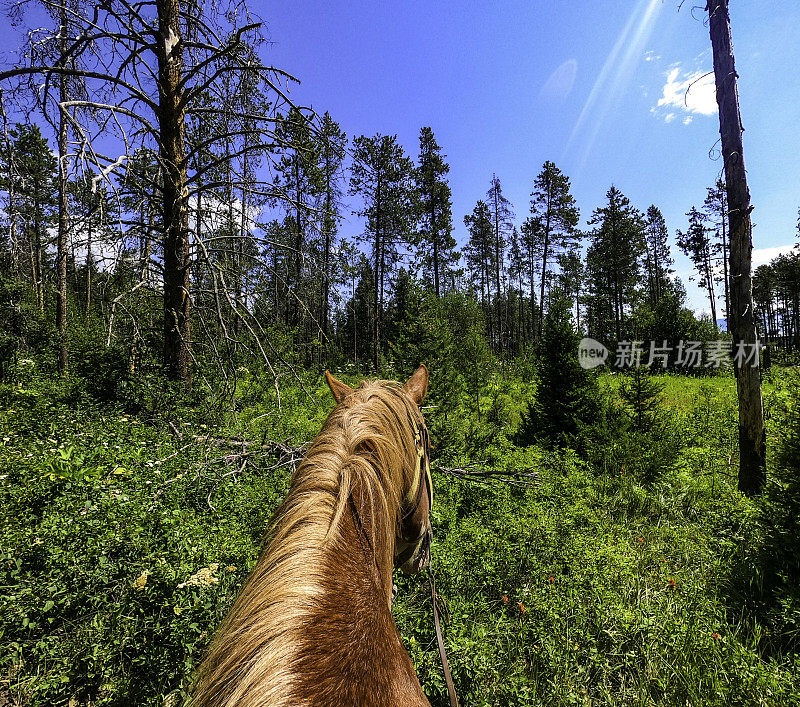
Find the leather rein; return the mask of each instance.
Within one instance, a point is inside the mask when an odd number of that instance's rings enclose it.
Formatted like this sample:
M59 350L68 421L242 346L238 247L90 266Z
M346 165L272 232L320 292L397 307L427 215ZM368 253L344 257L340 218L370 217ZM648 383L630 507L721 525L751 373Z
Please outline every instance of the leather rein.
M409 409L408 413L414 433L417 450L420 461L420 466L415 497L413 504L403 515L403 520L416 512L422 499L423 484L427 490L429 502L429 514L432 509L432 480L430 466L430 443L428 430L420 413L418 420L416 414ZM459 707L459 704L445 648L440 617L440 604L445 607L445 615L449 618L449 614L446 610L446 606L436 590L435 581L432 565L432 553L430 549L433 535L430 525L422 542L427 542L429 555L428 570L428 579L431 592L435 630L439 654L442 665L450 703L450 707Z

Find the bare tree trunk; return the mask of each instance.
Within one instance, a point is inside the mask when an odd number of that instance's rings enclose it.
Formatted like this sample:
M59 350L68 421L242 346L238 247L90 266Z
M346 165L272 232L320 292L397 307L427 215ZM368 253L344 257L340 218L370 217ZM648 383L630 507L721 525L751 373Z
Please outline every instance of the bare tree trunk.
M16 277L19 277L21 272L20 253L19 238L17 226L17 217L16 194L13 178L9 182L9 240L11 248L12 262L13 271Z
M543 330L544 313L545 291L549 243L550 227L550 215L548 206L547 221L545 229L545 237L543 250L542 269L540 288L539 315L537 340L541 338Z
M58 228L57 239L57 267L56 320L59 341L57 363L59 375L65 375L68 361L67 324L67 243L68 215L67 175L66 164L67 142L67 123L63 108L59 108L59 132L58 136L59 166L58 174L59 184ZM63 57L66 53L69 45L67 34L67 8L63 4L60 9L60 50ZM63 73L59 78L60 101L63 105L68 99L67 78Z
M376 193L376 205L375 260L375 272L374 276L375 282L374 305L374 346L373 348L374 368L377 377L380 365L380 346L381 326L380 317L382 306L381 292L382 278L381 268L382 260L382 250L384 246L381 237L381 185L380 178L378 178Z
M90 218L87 225L88 230L87 235L87 242L86 269L87 273L86 278L86 318L88 321L91 305L92 272L93 264L92 249L93 245L92 230L92 224ZM76 273L77 271L77 264L76 266Z
M729 269L728 223L728 210L727 199L725 196L722 212L722 234L723 262L725 293L725 308L726 330L730 332L730 290Z
M439 299L441 295L440 290L440 281L439 246L439 233L436 224L435 197L431 197L431 224L433 252L434 274L434 286L436 299Z
M185 119L181 81L183 72L182 41L180 34L179 0L157 0L158 22L160 44L158 48L159 90L160 109L158 113L161 142L160 150L164 169L163 201L164 231L164 361L167 374L170 379L183 382L187 388L191 382L190 364L191 348L189 274L188 212L186 203L187 181L187 170L185 158Z
M737 82L732 47L728 0L709 0L708 5L716 87L729 214L731 255L730 266L730 284L732 325L731 329L734 346L759 347L754 317L751 276L752 256L752 233L750 196L746 178ZM738 485L740 490L749 495L758 495L766 481L766 445L760 367L748 364L736 366L739 409L739 433L740 461Z
M34 244L32 252L32 258L33 274L36 288L37 302L40 313L44 313L44 290L42 256L42 234L40 194L38 180L34 177Z
M37 303L40 303L39 294L38 270L36 264L35 236L33 237L29 234L28 240L31 277L34 284L37 297Z

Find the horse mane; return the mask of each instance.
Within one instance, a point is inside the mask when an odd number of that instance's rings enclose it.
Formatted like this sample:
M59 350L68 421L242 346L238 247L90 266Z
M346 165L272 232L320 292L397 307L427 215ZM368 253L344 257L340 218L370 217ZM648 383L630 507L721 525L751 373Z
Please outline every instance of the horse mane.
M217 632L192 687L192 707L209 707L298 704L293 697L293 680L304 630L325 589L326 571L331 553L336 551L342 518L356 493L364 507L377 508L376 519L367 526L376 562L392 560L396 520L401 504L405 478L415 470L416 452L413 431L408 419L412 404L396 382L366 380L332 411L294 475L290 490L269 524L260 557L223 624Z

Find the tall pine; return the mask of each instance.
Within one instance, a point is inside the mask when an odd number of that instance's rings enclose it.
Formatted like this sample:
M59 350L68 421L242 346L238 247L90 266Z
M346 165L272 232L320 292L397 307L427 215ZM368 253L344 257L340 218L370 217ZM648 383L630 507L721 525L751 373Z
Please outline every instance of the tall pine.
M531 194L531 215L540 225L539 235L541 239L542 260L539 305L539 335L542 331L548 263L557 252L568 250L576 245L579 233L576 229L579 219L579 211L570 192L570 181L552 161L546 161L534 182L534 188Z
M617 188L612 186L606 194L607 203L595 210L589 224L596 226L591 235L591 244L587 253L587 270L590 289L592 293L590 304L590 332L595 338L604 339L614 336L616 341L622 341L627 320L637 296L637 291L640 278L640 259L645 249L644 237L645 225L641 214Z
M455 249L456 243L453 237L451 190L446 177L449 171L449 167L430 127L423 127L420 132L419 141L419 163L414 173L417 196L417 232L416 243L418 256L426 281L432 284L436 297L440 298L448 281L451 268L458 262L458 255Z
M374 282L373 303L373 363L375 371L379 372L382 343L382 324L384 304L396 263L400 258L399 248L409 240L413 215L412 191L411 186L413 165L397 141L397 136L385 136L378 134L373 137L360 136L354 139L353 165L351 170L350 193L363 197L363 207L355 213L366 220L365 240L370 241Z

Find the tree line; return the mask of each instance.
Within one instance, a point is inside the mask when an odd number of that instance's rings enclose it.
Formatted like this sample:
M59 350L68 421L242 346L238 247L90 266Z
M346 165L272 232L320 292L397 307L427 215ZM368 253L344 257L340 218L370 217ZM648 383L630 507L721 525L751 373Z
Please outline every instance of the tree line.
M71 338L90 328L103 329L106 346L127 346L133 369L148 358L187 388L194 373L220 373L228 384L238 365L257 356L278 381L287 363L319 364L345 359L377 372L389 358L407 356L395 344L411 329L441 344L468 340L475 331L489 351L505 357L536 349L553 299L566 300L576 327L601 341L716 337L719 294L736 336L754 342L754 311L750 297L750 221L734 75L726 1L709 3L726 180L710 188L702 207L689 210L686 230L677 231L677 245L691 260L712 312L711 322L701 323L685 308L685 291L674 275L668 229L657 205L641 212L613 185L580 231L580 213L567 176L549 160L532 179L527 214L520 225L497 175L491 177L486 194L463 219L468 236L460 253L456 248L447 160L430 127L421 128L415 160L391 134L348 138L333 118L296 105L288 95L294 76L264 62L262 24L242 2L223 5L195 0L159 0L146 4L117 0L96 4L78 0L42 0L9 9L23 46L17 65L0 72L3 126L0 164L5 226L0 244L4 273L28 288L39 314L54 310L57 369L66 372ZM793 347L798 333L796 259L788 258L755 278L764 335ZM355 201L362 232L342 234L346 196ZM758 375L747 373L738 383L755 402ZM449 332L442 340L436 330L446 318ZM19 300L6 286L5 301ZM479 359L477 344L466 347Z
M11 273L29 283L41 313L49 293L54 293L60 337L59 368L66 368L66 305L70 302L87 317L96 309L105 318L108 340L127 336L135 349L160 348L168 376L188 383L200 351L219 357L248 347L279 361L276 339L306 365L341 354L363 367L381 370L406 274L437 300L458 291L478 301L486 340L493 353L516 355L538 343L552 294L567 298L576 328L608 343L649 336L675 339L692 334L683 286L674 276L669 230L657 205L640 211L613 185L580 230L580 212L567 175L549 160L532 180L527 214L519 225L499 177L492 174L486 194L463 219L468 237L459 253L455 239L448 161L430 126L420 129L417 157L409 156L393 134L349 138L329 113L319 116L290 102L284 87L293 77L260 61L261 27L240 5L238 13L209 12L202 24L192 21L194 5L160 0L146 13L136 4L120 2L100 6L42 1L53 21L52 33L27 45L19 66L5 72L0 178L6 226L0 243ZM708 298L712 329L729 316L729 228L726 186L718 179L700 208L689 209L686 230L676 230L676 244L694 264L694 278ZM758 306L765 337L793 346L798 337L796 258L787 257L756 274ZM363 232L341 233L347 210L345 196L355 201ZM57 149L52 151L46 134L56 137Z

